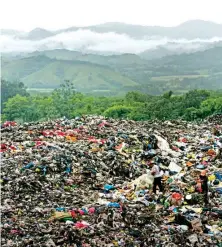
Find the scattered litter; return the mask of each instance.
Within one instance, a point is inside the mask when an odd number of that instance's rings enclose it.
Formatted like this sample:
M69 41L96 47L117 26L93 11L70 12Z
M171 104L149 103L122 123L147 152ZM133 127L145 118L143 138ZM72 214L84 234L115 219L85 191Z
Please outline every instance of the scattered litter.
M2 247L11 246L30 246L98 247L106 246L110 247L119 246L137 247L142 246L220 246L222 239L222 118L218 116L212 117L199 124L182 121L163 122L157 121L136 122L132 121L108 119L96 116L87 116L69 120L65 118L53 121L33 123L27 123L20 125L9 121L1 126L1 243ZM152 187L158 180L157 193ZM158 188L161 183L163 191ZM151 169L154 164L155 170Z

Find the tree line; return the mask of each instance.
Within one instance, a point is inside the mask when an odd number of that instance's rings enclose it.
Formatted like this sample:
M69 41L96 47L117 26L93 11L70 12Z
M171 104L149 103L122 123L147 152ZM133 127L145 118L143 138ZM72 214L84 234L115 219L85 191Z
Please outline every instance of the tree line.
M38 121L57 118L65 116L70 119L78 116L91 114L102 115L113 118L129 119L138 121L143 120L158 119L162 120L181 119L191 121L205 118L213 114L222 113L222 92L202 90L192 90L182 95L174 95L172 91L167 92L162 95L155 96L135 91L129 92L123 97L104 97L85 95L76 91L74 86L70 81L65 81L59 88L54 90L50 95L32 95L28 94L23 83L17 82L9 82L1 79L1 90L2 94L1 101L1 113L2 121L9 120L15 120L23 122Z

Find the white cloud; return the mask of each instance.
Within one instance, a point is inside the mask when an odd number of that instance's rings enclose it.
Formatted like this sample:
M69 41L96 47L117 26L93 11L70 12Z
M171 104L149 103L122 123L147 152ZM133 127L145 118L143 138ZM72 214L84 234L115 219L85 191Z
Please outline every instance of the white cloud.
M74 32L66 32L44 39L38 41L34 41L21 39L11 36L1 35L0 51L5 52L32 52L38 50L66 49L78 51L93 52L127 53L139 53L149 49L154 49L158 46L167 46L168 49L178 49L183 48L184 50L188 49L197 49L207 44L219 41L222 41L222 38L201 39L189 40L182 39L174 40L166 38L159 38L151 37L148 39L144 39L136 40L124 34L118 34L110 32L108 33L98 33L88 30L79 30Z

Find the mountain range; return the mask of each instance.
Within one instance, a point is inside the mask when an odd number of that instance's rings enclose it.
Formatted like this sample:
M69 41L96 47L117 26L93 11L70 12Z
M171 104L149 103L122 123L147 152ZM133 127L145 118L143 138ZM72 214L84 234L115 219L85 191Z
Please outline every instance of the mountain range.
M1 30L1 41L0 46L2 53L2 78L10 80L19 80L24 82L29 89L52 89L58 87L65 79L73 82L78 90L82 92L104 95L117 95L128 91L137 90L153 94L160 94L168 90L173 90L178 93L197 88L222 89L222 25L210 22L198 20L192 20L175 27L142 26L119 23L108 23L86 27L74 27L53 31L37 28L29 32L22 32L15 30Z
M23 81L28 88L33 89L56 88L65 80L69 80L73 82L78 91L89 93L98 93L103 95L123 93L134 90L145 91L154 94L162 93L168 90L181 91L198 88L218 89L222 89L222 46L220 46L193 53L167 56L159 59L147 60L135 54L126 54L105 56L96 54L83 54L80 52L59 49L47 51L39 51L31 53L27 53L14 57L6 55L2 57L2 77L9 80L18 80Z
M81 30L88 30L93 31L99 33L104 33L113 32L119 34L125 34L131 37L140 39L146 37L153 37L151 36L160 37L166 37L174 39L182 39L180 38L189 39L208 39L214 37L222 37L222 24L219 24L212 22L200 20L191 20L174 27L148 26L135 25L116 22L111 22L98 25L82 27L75 27L75 26L68 28L55 31L51 31L40 28L36 28L28 32L20 32L16 30L9 30L5 29L1 30L1 35L14 35L18 38L30 40L39 40L43 39L66 32L71 32Z
M40 51L60 49L64 49L74 51L78 51L82 53L105 55L123 54L128 53L140 54L143 59L154 59L169 55L194 52L205 50L222 43L222 25L210 22L198 20L193 20L174 27L143 26L120 23L107 23L99 25L84 27L72 27L55 31L46 30L41 28L36 28L29 32L20 32L16 30L1 30L1 39L0 48L3 53L19 54L23 52L28 53L36 51Z

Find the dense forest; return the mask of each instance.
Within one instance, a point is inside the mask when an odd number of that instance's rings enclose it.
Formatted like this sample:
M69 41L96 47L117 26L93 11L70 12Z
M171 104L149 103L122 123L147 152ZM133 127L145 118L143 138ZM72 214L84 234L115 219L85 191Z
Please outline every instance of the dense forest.
M54 90L50 95L31 95L27 92L23 83L13 82L14 83L2 79L1 84L2 99L1 97L2 121L9 120L14 120L22 122L27 121L38 121L57 118L65 116L71 118L87 114L93 114L102 115L113 118L120 118L136 120L143 120L158 119L163 120L180 118L189 121L201 119L213 114L222 113L222 92L218 91L197 90L193 90L181 95L174 95L173 91L169 91L159 96L155 96L135 91L129 92L123 97L103 97L87 95L77 92L73 84L66 80L59 88Z

